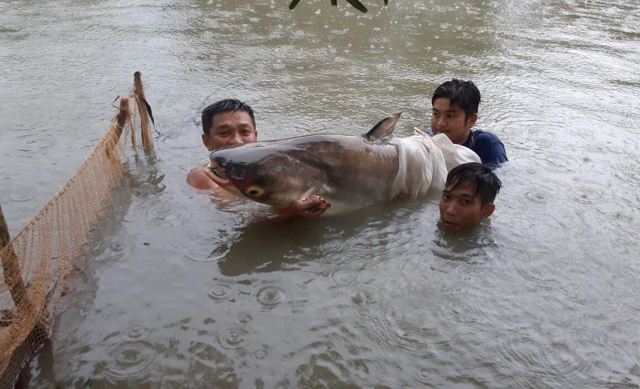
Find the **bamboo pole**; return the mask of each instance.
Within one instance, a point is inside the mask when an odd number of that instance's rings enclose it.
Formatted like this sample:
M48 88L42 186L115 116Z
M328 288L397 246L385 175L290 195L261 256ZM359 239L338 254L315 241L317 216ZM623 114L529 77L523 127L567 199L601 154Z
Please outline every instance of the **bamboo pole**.
M0 250L7 246L10 240L10 235L9 233L7 224L2 210L2 206L0 204Z
M23 319L27 318L33 314L33 307L27 296L26 288L23 281L18 257L12 248L8 227L0 204L0 251L1 255L4 279L8 286L16 308L16 316ZM17 379L20 381L15 383L15 388L24 388L28 387L28 378L18 379L18 376L22 376L21 371L32 357L31 352L35 352L37 346L47 339L48 335L46 330L42 323L38 320L26 338L12 354L7 364L0 372L0 383L8 382L12 382ZM25 359L24 355L30 355Z
M123 131L126 120L130 116L129 105L128 97L124 97L120 99L120 105L119 110L112 124L112 128L115 130L112 132L105 148L105 152L108 158L115 162L117 162L116 150L115 149L118 142Z
M10 236L7 224L1 206L0 207L0 250L2 253L2 265L5 281L8 286L16 308L20 308L28 312L32 312L32 306L27 297L26 289L23 281L18 257L13 250L10 244Z
M141 79L141 72L137 71L134 74L134 82L133 93L136 99L137 104L140 117L141 137L144 150L148 152L153 149L153 141L150 130L149 119L152 116L144 93L144 88Z

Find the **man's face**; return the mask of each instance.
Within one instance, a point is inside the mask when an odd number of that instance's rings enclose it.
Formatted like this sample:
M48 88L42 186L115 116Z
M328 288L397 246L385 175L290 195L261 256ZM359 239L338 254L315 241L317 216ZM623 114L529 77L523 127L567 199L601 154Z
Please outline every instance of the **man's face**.
M452 230L463 230L468 229L477 225L485 218L490 216L493 212L495 208L494 203L482 205L480 195L475 193L475 184L467 182L462 182L453 190L453 183L449 183L445 188L439 203L440 215L440 220L445 229Z
M225 146L255 142L257 139L257 134L250 116L247 112L241 111L228 111L214 115L211 127L208 135L203 133L202 139L205 146L210 151L221 148Z
M464 112L457 103L452 107L448 98L439 98L434 101L433 106L433 110L431 118L431 128L434 134L444 133L454 144L461 144L465 142L469 134L471 128L476 122L478 116L475 112L466 121Z

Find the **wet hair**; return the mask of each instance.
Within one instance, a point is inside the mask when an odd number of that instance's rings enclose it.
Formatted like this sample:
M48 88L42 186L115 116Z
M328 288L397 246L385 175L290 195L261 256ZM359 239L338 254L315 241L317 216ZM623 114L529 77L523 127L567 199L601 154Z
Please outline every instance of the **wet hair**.
M479 194L483 206L487 204L493 203L502 186L501 182L489 166L480 163L472 162L459 165L451 170L446 178L445 189L454 190L461 185L467 184L471 184L475 186L475 190L474 197ZM452 187L448 188L450 184Z
M432 106L438 98L446 98L450 100L450 104L452 107L457 104L465 113L465 121L467 121L471 115L478 112L481 96L480 92L472 81L459 80L455 78L442 84L435 90L432 99Z
M221 113L232 111L233 112L239 111L248 113L253 124L254 130L256 126L253 109L248 104L236 99L224 99L210 105L202 111L202 122L203 132L208 135L215 115Z

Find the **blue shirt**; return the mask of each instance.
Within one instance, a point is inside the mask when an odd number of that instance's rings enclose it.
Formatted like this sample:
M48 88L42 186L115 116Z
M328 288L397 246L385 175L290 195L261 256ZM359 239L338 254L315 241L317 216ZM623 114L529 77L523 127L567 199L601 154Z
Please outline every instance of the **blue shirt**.
M504 146L497 136L491 133L480 130L472 130L466 140L462 145L469 148L478 154L482 163L492 167L496 167L502 163L508 161Z

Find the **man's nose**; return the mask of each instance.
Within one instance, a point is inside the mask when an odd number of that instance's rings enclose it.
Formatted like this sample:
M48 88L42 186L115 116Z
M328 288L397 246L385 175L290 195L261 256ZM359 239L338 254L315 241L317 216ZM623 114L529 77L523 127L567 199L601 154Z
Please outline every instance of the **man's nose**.
M446 214L451 216L455 216L457 212L455 204L452 201L451 203L447 204L445 208L445 212Z
M231 138L228 144L233 145L240 144L244 143L242 138L239 133L234 133Z
M437 124L436 122L437 127L444 127L446 124L445 118L442 115L441 117L437 119Z

